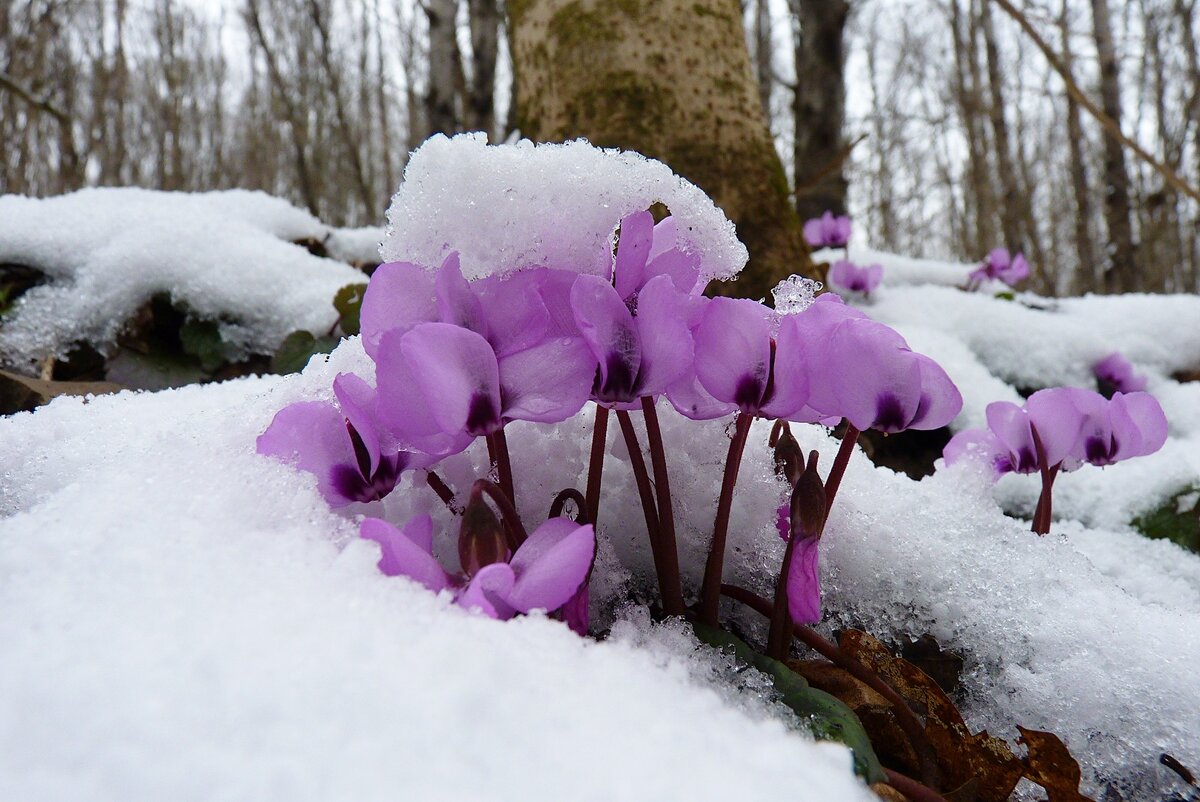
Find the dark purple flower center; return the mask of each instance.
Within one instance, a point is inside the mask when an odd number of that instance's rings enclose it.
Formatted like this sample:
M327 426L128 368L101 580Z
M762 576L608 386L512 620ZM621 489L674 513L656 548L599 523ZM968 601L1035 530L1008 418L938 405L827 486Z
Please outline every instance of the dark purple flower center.
M1118 448L1117 440L1113 437L1092 436L1085 440L1085 458L1087 462L1096 465L1107 465L1116 462L1114 458Z
M469 403L467 418L465 428L468 433L477 436L483 436L494 432L501 424L499 411L494 400L489 393L478 389L473 394Z
M890 392L883 392L878 395L876 402L877 408L875 420L871 427L885 433L893 433L898 432L906 428L909 422L906 417L903 405L898 396Z
M399 452L391 456L383 455L380 460L380 464L373 474L369 474L369 457L365 469L361 467L364 463L354 466L342 463L332 467L331 483L335 491L351 501L369 502L381 499L388 495L395 487L403 470L408 465L409 457L408 452ZM356 443L356 459L360 459ZM361 445L361 437L357 441Z

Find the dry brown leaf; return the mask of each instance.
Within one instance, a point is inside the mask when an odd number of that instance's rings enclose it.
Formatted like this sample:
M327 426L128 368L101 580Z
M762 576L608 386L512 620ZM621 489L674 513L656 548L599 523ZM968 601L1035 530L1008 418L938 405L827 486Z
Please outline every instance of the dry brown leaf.
M1049 802L1094 802L1090 798L1083 795L1078 791L1081 779L1081 769L1063 742L1052 733L1028 729L1018 726L1021 737L1020 742L1025 744L1028 751L1024 776L1043 787L1047 793Z

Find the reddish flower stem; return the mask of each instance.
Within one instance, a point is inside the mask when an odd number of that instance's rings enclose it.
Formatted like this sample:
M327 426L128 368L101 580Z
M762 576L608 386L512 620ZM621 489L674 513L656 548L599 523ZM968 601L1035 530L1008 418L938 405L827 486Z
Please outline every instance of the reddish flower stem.
M616 410L616 414L630 458L630 462L641 501L657 578L661 595L665 598L664 590L667 586L667 579L664 574L660 545L658 516L648 472L634 426L628 412L624 410Z
M463 511L461 506L457 504L454 493L441 477L435 472L431 470L427 472L427 483L432 490L436 493L446 506L453 514L460 515Z
M856 427L847 420L846 427L839 449L829 475L825 483L826 505L826 516L831 509L849 460L857 443L860 432Z
M1037 431L1031 426L1031 430L1042 481L1042 488L1034 515L1031 528L1033 532L1043 536L1049 533L1052 520L1052 486L1061 467L1061 463L1052 467L1046 465L1047 459L1045 448Z
M500 487L508 496L514 507L516 502L510 457L505 433L502 427L489 436L494 440L495 454L495 459Z
M609 412L608 408L597 404L595 414L585 496L586 500L586 514L589 522L595 525L597 521L605 454Z
M683 599L670 485L663 442L654 399L645 395L642 400L649 450L653 469L659 519L660 554L663 564L663 573L668 584L662 588L664 609L667 614L682 616L686 609Z
M568 500L575 503L579 512L576 522L582 525L593 523L587 517L587 506L585 497L577 489L568 487L558 493L552 502L548 518L562 517L565 505Z
M922 778L926 785L935 786L940 782L936 753L926 735L924 728L904 699L870 667L853 657L809 627L793 624L794 637L883 696L891 704L897 722L917 753L920 762ZM744 604L765 616L770 617L774 610L770 601L741 587L726 584L721 586L721 593Z
M702 584L700 606L700 620L710 626L717 626L724 556L733 494L746 442L753 417L740 411L736 418L734 435L730 443L724 470L723 479L714 525L714 529Z
M927 785L891 769L885 767L884 772L887 778L887 783L913 802L947 802L946 798Z

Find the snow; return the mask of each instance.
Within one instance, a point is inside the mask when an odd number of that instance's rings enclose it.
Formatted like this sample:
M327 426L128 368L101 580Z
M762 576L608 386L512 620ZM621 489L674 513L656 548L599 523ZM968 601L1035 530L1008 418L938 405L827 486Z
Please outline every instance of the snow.
M513 145L489 146L483 133L432 137L412 154L401 185L388 212L388 237L381 252L387 261L409 261L435 269L451 251L459 250L463 274L471 279L537 265L572 269L578 272L603 274L611 267L612 237L622 217L662 202L678 223L678 244L683 251L702 255L701 274L708 278L733 278L749 259L746 249L736 238L733 225L698 187L672 173L667 165L632 152L594 148L583 139L560 144L536 144L524 139Z
M542 616L501 623L470 615L410 583L378 574L376 546L352 538L353 523L331 512L302 475L254 453L253 441L279 406L296 398L326 395L335 371L369 366L356 340L343 344L328 363L317 358L302 376L253 379L170 391L57 401L41 410L0 421L4 519L0 523L0 666L0 799L315 799L598 800L766 798L782 786L809 800L870 798L850 773L849 753L838 745L816 745L765 714L768 702L733 701L711 686L729 669L678 630L659 631L633 614L605 643L590 643Z
M51 279L21 297L0 328L0 362L21 368L51 356L61 356L76 342L88 342L102 351L112 345L125 322L156 293L168 292L176 304L185 304L192 315L219 322L220 334L234 356L274 352L280 341L294 329L326 331L337 316L330 303L340 286L365 280L362 273L340 262L311 255L292 240L347 241L360 254L362 236L336 232L285 201L257 192L237 190L190 195L125 188L85 190L44 200L11 195L0 197L0 262L36 267Z
M591 599L594 629L610 635L593 643L540 616L500 623L473 616L404 580L379 575L377 546L355 538L357 515L434 515L438 556L453 561L451 516L421 480L409 478L385 501L330 512L311 477L254 453L254 441L278 409L296 400L329 398L335 373L352 370L372 382L374 366L353 337L299 374L88 399L60 398L37 411L0 419L0 764L0 799L661 799L774 798L782 786L799 799L867 799L843 748L787 731L768 686L697 643L682 623L651 624L653 569L624 441L610 425ZM986 404L1061 383L1094 386L1090 365L1115 350L1130 358L1168 414L1170 437L1162 452L1099 470L1088 465L1057 480L1053 531L1043 538L1028 532L1037 478L1012 475L993 488L981 467L964 462L917 483L854 454L821 546L826 633L856 625L887 641L929 633L965 661L960 702L969 726L1016 741L1016 725L1055 732L1081 761L1086 794L1114 787L1130 800L1160 797L1175 781L1156 761L1162 751L1200 766L1195 730L1200 717L1200 556L1135 533L1130 521L1200 481L1200 386L1171 376L1200 366L1200 297L1129 296L1051 301L1021 292L1012 300L956 288L969 268L850 249L852 260L885 264L884 282L861 307L941 363L963 392L965 408L953 428L982 425ZM284 203L250 193L179 196L99 189L47 201L0 197L0 260L34 264L71 289L38 288L0 331L0 344L27 354L105 332L98 317L105 303L137 304L151 288L170 289L200 313L239 314L248 341L323 314L342 278L361 274L281 241L311 236L367 256L380 231L333 232ZM691 225L689 245L710 255L713 271L740 267L725 218L660 164L580 145L495 148L468 136L433 140L414 157L393 209L384 255L434 264L452 247L479 273L485 254L501 253L505 266L551 263L601 271L617 220L659 198ZM729 420L691 423L660 402L687 595L699 585L729 436ZM772 523L783 496L761 420L752 429L732 509L727 578L763 594L771 588L784 550ZM515 423L508 428L520 514L536 521L563 487L584 485L593 407L553 427ZM436 468L460 492L488 466L480 443ZM827 471L839 444L820 426L792 427ZM724 610L752 640L765 634L759 616L726 602ZM34 308L58 309L35 325ZM506 184L522 201L504 202Z

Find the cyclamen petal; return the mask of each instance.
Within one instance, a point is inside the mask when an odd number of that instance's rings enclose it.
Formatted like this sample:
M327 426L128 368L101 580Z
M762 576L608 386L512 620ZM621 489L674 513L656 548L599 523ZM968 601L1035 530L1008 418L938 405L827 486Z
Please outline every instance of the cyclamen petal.
M490 341L491 337L489 325L478 297L461 273L458 252L452 252L446 259L437 274L436 281L437 307L440 322L453 324L474 332Z
M382 445L379 429L375 422L376 418L376 391L357 375L348 373L340 373L334 379L333 390L343 413L355 430L368 453L369 459L369 474L373 474L379 469Z
M1009 455L1009 463L1012 470L1021 473L1031 473L1039 470L1039 462L1033 436L1029 413L1026 409L1010 402L1003 401L990 403L985 410L990 431L999 444ZM1059 462L1065 456L1057 454Z
M586 343L578 338L554 337L536 346L502 358L497 366L503 404L500 410L504 420L522 420L546 423L555 423L571 417L582 408L589 395L595 375L596 363Z
M516 577L511 591L505 599L516 611L527 612L534 609L555 610L567 603L576 593L587 578L595 554L595 536L591 525L580 526L567 518L553 518L538 527L512 557L510 564Z
M641 338L632 314L611 284L599 277L580 275L571 291L571 303L580 332L599 365L599 382L594 392L600 401L629 401L637 397L642 358Z
M490 433L501 426L501 407L499 369L491 347L484 338L473 332L446 323L425 323L417 326L399 339L398 346L412 378L421 392L430 416L437 424L441 432L451 434L463 431L476 436ZM381 375L380 390L391 387Z
M720 402L735 404L745 412L756 413L760 408L770 375L771 361L771 310L754 301L742 299L715 298L708 304L701 322L695 333L696 375L704 389Z
M1002 475L1014 469L1008 451L990 429L966 429L955 434L943 449L943 457L948 466L969 458L979 459L991 468L993 481Z
M509 564L500 562L484 566L471 579L467 586L457 597L456 602L459 606L480 612L492 618L506 620L512 617L516 612L507 601L514 584L514 573Z
M921 398L917 410L908 427L920 430L930 430L943 427L955 419L962 408L963 402L961 394L944 369L930 358L914 352L913 357L920 367Z
M1078 456L1076 447L1087 418L1104 415L1104 399L1096 393L1078 388L1061 387L1041 390L1032 394L1027 400L1025 406L1031 424L1036 431L1044 449L1047 466L1057 465L1069 456Z
M651 249L654 230L653 215L647 211L641 211L626 216L622 219L618 243L614 263L614 285L617 293L622 299L630 297L641 287L645 280L644 273L647 260Z
M340 493L334 483L334 465L356 465L357 461L346 427L345 417L335 406L323 402L298 402L283 408L274 417L270 425L256 440L257 453L275 457L315 476L320 493L333 506L343 506L351 501Z
M360 537L377 542L381 548L381 558L377 566L386 576L406 576L420 583L435 593L451 586L450 578L431 553L433 523L429 515L419 515L408 521L401 530L382 519L367 518L360 525Z
M635 322L641 347L641 364L639 374L639 395L658 395L689 371L694 363L694 341L688 325L689 305L685 296L670 277L658 276L649 280L640 291Z
M818 623L821 619L821 595L819 569L819 537L811 537L796 541L789 568L786 583L788 606L792 621L797 624L807 625Z
M379 343L387 332L397 329L402 333L421 322L431 322L437 319L435 280L432 272L418 265L405 262L381 264L372 275L363 299L360 315L360 331L364 349L373 359L378 357Z

